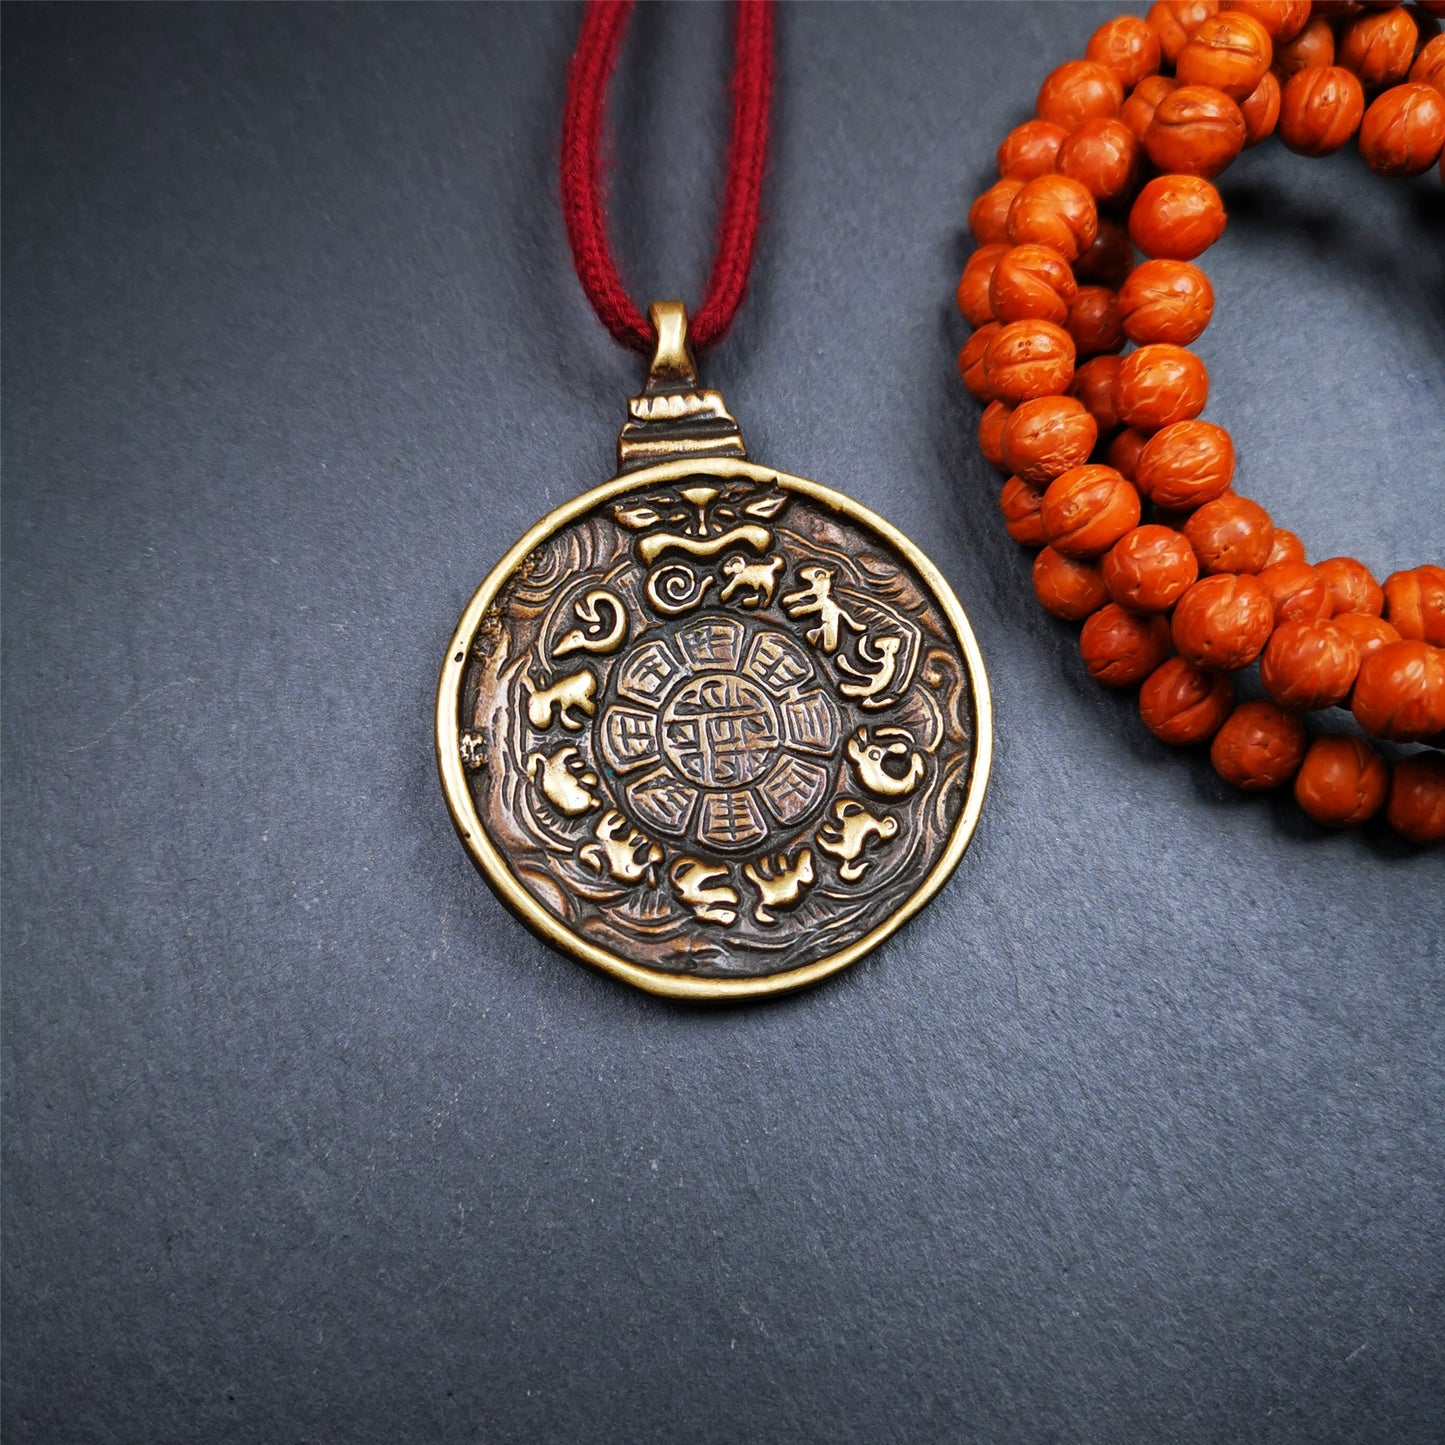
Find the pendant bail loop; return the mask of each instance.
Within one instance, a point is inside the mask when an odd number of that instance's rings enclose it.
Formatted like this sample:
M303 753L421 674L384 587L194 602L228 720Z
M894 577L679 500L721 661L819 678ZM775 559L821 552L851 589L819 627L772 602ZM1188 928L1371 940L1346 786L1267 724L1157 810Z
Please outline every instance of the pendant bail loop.
M683 385L693 387L697 386L697 368L688 333L688 319L685 305L680 300L656 301L649 307L649 317L655 332L656 339L647 385L669 387Z

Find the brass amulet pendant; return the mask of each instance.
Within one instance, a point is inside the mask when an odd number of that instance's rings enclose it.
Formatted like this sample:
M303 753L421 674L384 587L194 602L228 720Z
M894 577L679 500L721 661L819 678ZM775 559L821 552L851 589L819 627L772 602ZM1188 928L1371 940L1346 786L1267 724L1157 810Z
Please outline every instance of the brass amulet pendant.
M681 302L652 306L657 345L643 394L632 399L618 445L619 475L543 517L496 565L465 608L441 670L435 736L443 788L461 841L499 898L548 943L654 994L711 1001L769 995L809 985L850 964L888 937L936 893L959 862L977 822L991 762L991 710L983 663L965 614L942 576L908 538L850 498L809 480L752 464L720 393L699 387Z

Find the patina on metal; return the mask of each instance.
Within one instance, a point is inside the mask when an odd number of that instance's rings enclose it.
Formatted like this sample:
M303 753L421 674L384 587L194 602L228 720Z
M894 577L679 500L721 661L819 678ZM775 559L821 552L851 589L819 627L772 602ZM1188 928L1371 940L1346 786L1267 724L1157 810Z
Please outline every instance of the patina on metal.
M530 927L573 956L657 994L709 1000L767 995L811 984L863 956L930 900L959 862L977 821L989 771L992 717L982 660L959 602L920 550L882 519L830 488L748 462L740 431L717 392L699 387L680 302L653 307L658 346L643 395L633 398L619 442L619 475L546 516L496 565L465 610L440 675L436 739L443 786L460 837L491 886Z

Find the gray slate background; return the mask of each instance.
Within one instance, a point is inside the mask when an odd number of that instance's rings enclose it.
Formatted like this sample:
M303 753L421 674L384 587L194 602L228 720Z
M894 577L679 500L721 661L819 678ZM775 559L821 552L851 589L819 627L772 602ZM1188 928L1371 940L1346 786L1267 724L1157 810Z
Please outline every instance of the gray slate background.
M1113 6L785 7L767 229L746 314L707 365L760 458L842 487L913 534L956 587L990 663L998 757L978 838L945 895L875 956L817 991L772 1005L707 1012L648 999L546 951L492 900L452 835L430 757L433 678L458 612L485 571L541 510L604 478L638 364L600 331L571 275L555 195L555 151L574 6L7 7L4 16L5 1439L25 1441L1427 1441L1445 1434L1441 1030L1445 865L1374 830L1327 836L1281 802L1227 796L1202 760L1156 747L1124 700L1086 682L1071 632L1038 613L972 439L977 410L953 376L963 212L1040 82ZM1437 180L1379 182L1350 154L1311 164L1268 146L1226 177L1233 226L1207 262L1221 305L1199 351L1215 369L1210 415L1236 430L1246 489L1323 554L1356 553L1380 572L1445 556L1445 203ZM618 79L618 242L639 295L696 294L709 257L725 120L726 9L646 11Z

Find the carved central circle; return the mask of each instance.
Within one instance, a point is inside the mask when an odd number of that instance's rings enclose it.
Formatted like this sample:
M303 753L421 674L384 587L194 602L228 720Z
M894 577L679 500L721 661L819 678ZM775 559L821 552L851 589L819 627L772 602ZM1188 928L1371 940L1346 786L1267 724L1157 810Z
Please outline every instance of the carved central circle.
M767 772L781 741L778 719L766 694L754 683L733 673L717 673L689 679L670 699L662 715L663 752L675 769L689 780L707 788L747 785Z

